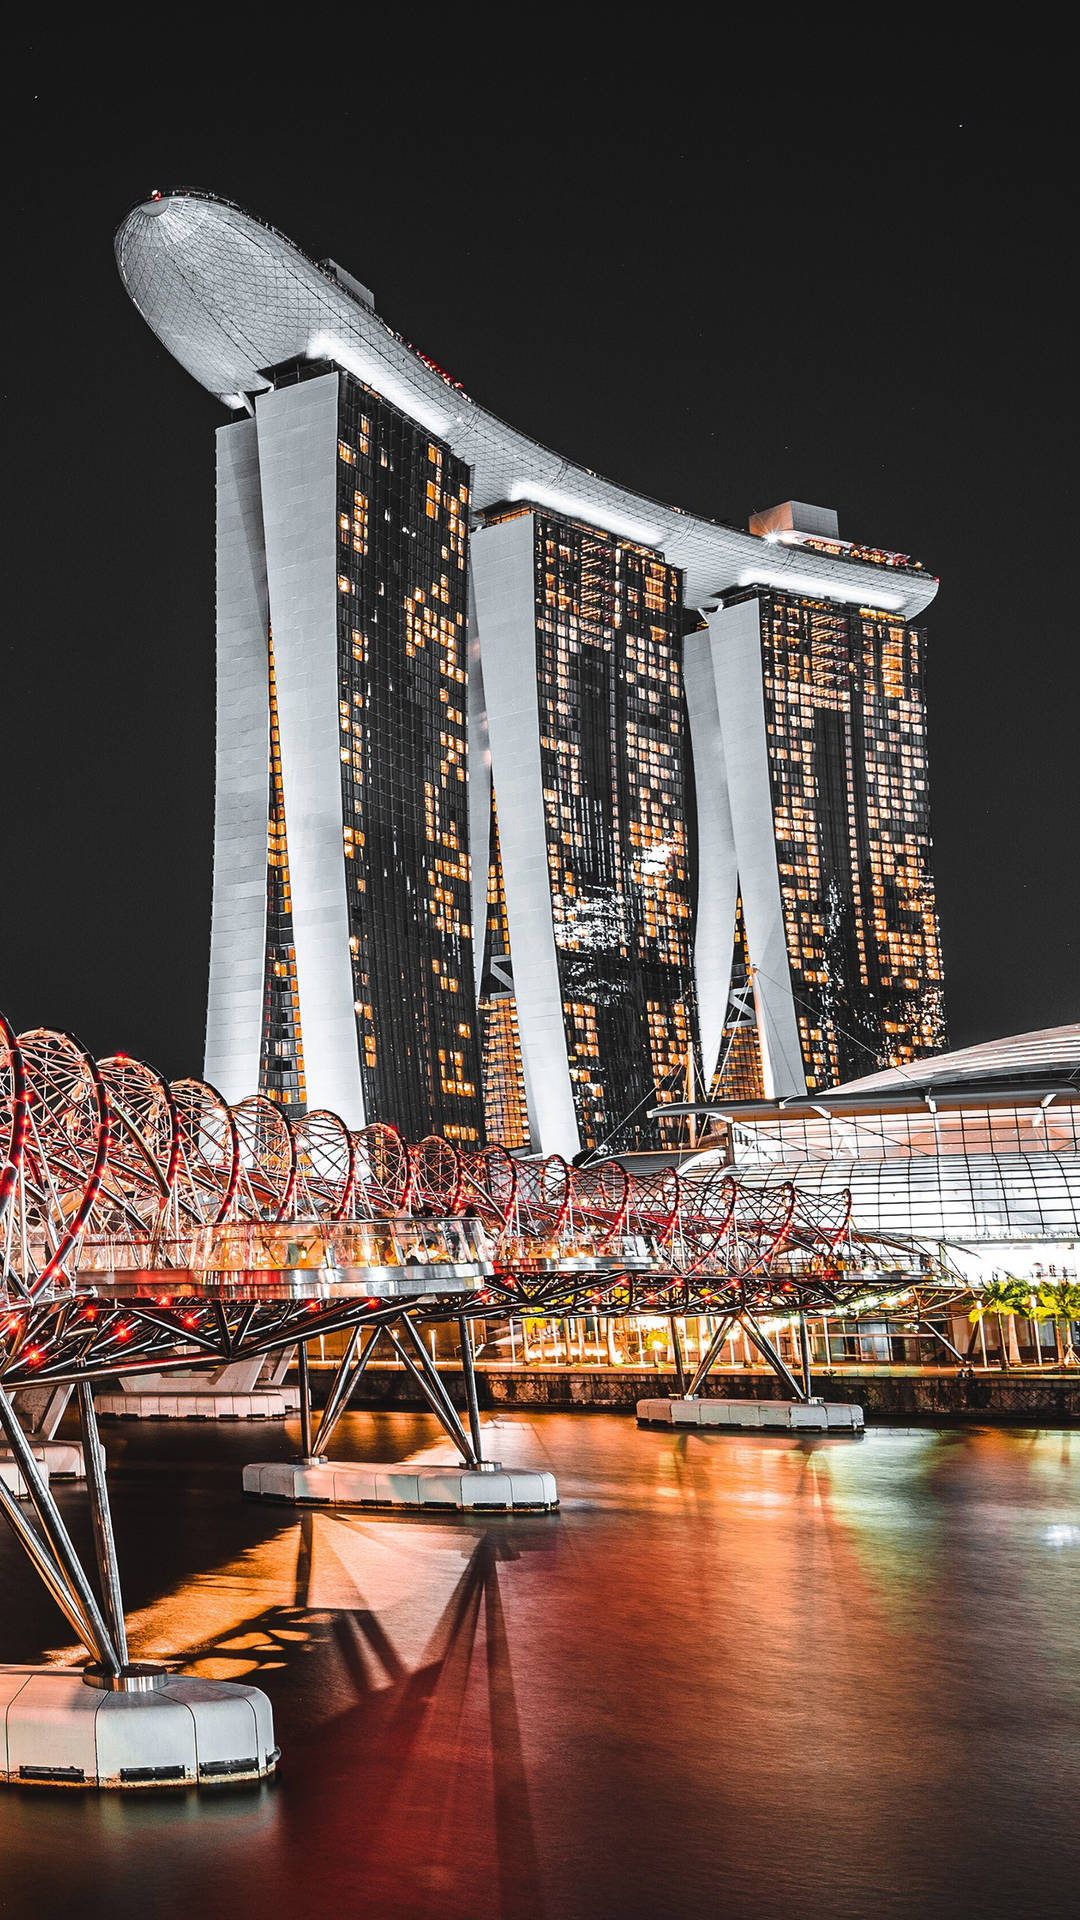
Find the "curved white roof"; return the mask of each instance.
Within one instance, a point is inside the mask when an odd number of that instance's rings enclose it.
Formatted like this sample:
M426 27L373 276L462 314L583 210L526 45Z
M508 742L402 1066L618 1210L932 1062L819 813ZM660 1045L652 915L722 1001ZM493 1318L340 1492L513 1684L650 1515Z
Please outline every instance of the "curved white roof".
M270 384L261 371L301 357L335 360L445 441L473 470L473 504L480 510L513 500L529 500L663 551L671 563L685 570L687 604L708 605L724 592L753 583L837 599L915 618L936 595L937 580L921 569L872 562L781 543L703 519L629 491L552 453L484 410L383 322L366 303L282 235L226 201L180 190L150 199L129 212L116 234L116 257L127 292L157 337L198 382L233 407Z
M1071 1023L1056 1028L1036 1030L934 1055L902 1067L889 1069L845 1083L824 1095L877 1091L897 1094L942 1082L957 1084L987 1078L1008 1078L1080 1070L1080 1023Z

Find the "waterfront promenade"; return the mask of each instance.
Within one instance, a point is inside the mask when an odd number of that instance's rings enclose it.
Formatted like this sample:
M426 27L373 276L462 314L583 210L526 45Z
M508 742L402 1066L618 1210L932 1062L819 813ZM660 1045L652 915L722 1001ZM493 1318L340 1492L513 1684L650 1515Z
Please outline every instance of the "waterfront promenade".
M855 1402L863 1407L868 1425L945 1421L1080 1427L1080 1370L1045 1367L983 1368L875 1366L816 1371L813 1376L813 1392L832 1402ZM677 1386L673 1370L636 1367L492 1366L481 1361L476 1369L480 1406L493 1410L583 1410L633 1412L640 1399L675 1395ZM367 1370L358 1404L374 1409L422 1404L419 1391L402 1366L374 1364ZM768 1398L776 1392L776 1376L768 1369L713 1369L702 1397ZM459 1366L448 1362L441 1373L455 1403L465 1404ZM316 1400L321 1398L333 1368L312 1368Z
M761 1915L784 1909L840 1916L1059 1916L1073 1911L1079 1854L1074 1813L1080 1782L1080 1438L1067 1432L879 1428L858 1441L645 1432L623 1417L495 1413L487 1435L498 1458L557 1472L563 1505L558 1516L478 1521L311 1514L241 1500L242 1462L296 1452L296 1427L121 1423L107 1429L112 1494L134 1656L163 1655L211 1678L252 1678L271 1695L284 1758L276 1784L227 1794L136 1797L15 1790L0 1796L4 1910L44 1917L198 1912L200 1920L333 1913L533 1920ZM0 1538L7 1660L49 1658L70 1649L70 1634L6 1532ZM439 1444L433 1420L406 1412L346 1415L332 1451L356 1458L393 1458ZM63 1486L57 1494L78 1540L87 1532L85 1493Z

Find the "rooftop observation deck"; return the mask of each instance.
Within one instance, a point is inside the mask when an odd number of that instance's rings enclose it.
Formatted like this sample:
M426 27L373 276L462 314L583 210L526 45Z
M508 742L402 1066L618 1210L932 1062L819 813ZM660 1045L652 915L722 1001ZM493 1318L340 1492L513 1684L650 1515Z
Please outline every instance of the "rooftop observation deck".
M479 514L497 503L528 501L660 551L685 573L685 600L690 607L713 608L724 593L755 586L835 599L912 619L923 613L936 594L937 579L906 556L834 540L786 540L746 532L627 490L589 469L576 465L509 426L471 399L454 379L377 316L366 288L330 261L320 265L274 229L223 199L184 189L154 195L128 212L116 234L116 257L126 291L154 333L195 380L235 410L271 385L265 370L300 357L334 361L439 437L473 469L473 510Z

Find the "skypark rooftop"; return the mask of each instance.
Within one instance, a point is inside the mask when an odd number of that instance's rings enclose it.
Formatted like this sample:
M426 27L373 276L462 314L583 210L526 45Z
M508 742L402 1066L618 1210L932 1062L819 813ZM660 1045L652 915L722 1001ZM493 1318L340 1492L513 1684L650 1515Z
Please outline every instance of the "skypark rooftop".
M937 579L902 556L838 543L787 544L699 517L632 492L564 459L506 424L469 398L454 379L377 317L365 286L331 262L319 265L279 232L228 202L186 189L153 195L128 213L116 234L116 257L125 288L152 331L195 379L232 409L241 410L270 385L264 370L298 357L333 361L439 437L473 469L473 509L481 513L496 502L528 501L663 552L686 575L685 596L689 606L715 607L724 594L757 585L918 618L936 595Z

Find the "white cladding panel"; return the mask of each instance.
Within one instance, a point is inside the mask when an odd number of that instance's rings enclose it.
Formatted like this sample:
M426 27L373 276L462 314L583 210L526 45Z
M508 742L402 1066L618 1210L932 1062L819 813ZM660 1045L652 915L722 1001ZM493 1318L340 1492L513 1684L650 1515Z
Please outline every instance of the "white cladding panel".
M213 891L205 1066L205 1076L232 1103L258 1090L265 969L269 774L268 605L256 425L247 418L217 431L217 558L216 667L217 723Z
M333 374L258 395L256 407L271 620L282 755L282 772L308 1106L332 1108L353 1128L364 1124L344 873L337 641L336 502L338 375Z
M738 874L726 764L709 632L687 634L684 644L684 682L688 711L696 793L698 878L695 936L695 968L704 1081L707 1096L716 1069L726 1017L733 953Z
M469 635L468 728L467 744L469 781L468 812L471 887L471 914L475 1001L479 1004L486 940L487 904L492 776L483 669L471 565L468 580Z
M563 1008L553 926L544 811L539 731L534 564L535 516L524 514L472 534L471 564L483 670L492 777L497 806L518 1021L533 1149L570 1158L581 1149L568 1066Z
M750 960L753 967L766 1098L807 1091L793 996L780 889L768 756L762 675L759 604L753 598L709 615L710 645L728 779L735 848Z

